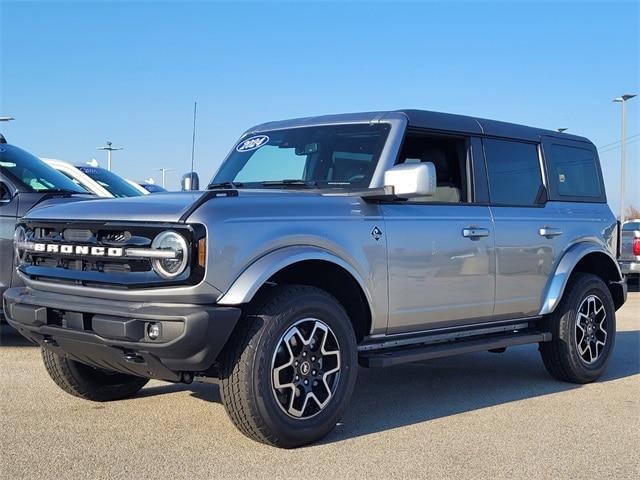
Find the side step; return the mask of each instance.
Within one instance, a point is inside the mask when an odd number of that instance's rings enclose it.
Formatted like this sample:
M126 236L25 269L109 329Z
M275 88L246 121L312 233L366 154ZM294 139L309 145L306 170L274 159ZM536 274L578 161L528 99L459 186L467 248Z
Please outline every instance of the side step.
M503 348L519 345L551 341L551 332L522 331L514 334L489 335L478 338L442 343L384 350L361 352L359 356L360 365L367 367L387 367L400 364L420 361L461 354Z

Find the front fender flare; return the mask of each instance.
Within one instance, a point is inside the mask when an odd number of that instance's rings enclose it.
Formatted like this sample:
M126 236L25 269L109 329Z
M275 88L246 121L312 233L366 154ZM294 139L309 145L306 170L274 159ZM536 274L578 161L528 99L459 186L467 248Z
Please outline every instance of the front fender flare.
M259 289L264 285L267 280L282 269L299 262L309 260L317 260L326 261L338 265L351 274L365 294L368 303L372 306L370 294L363 280L359 274L350 264L331 252L314 246L296 246L287 247L273 251L259 258L243 271L226 292L218 299L217 304L222 305L240 305L250 302Z
M605 254L616 267L618 274L618 280L622 280L622 275L618 263L611 253L603 246L595 243L587 242L581 242L571 246L564 254L559 262L551 279L548 281L539 315L545 315L553 312L561 299L570 276L578 262L587 255L594 253L598 253Z

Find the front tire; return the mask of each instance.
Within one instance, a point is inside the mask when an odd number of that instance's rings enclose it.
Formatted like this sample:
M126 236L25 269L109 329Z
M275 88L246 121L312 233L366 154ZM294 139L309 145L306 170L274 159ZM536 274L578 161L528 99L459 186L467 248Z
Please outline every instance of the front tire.
M552 341L540 343L540 352L547 371L557 379L568 382L582 384L591 382L600 377L607 367L614 346L616 324L614 303L609 289L602 279L592 274L576 273L572 277L556 310L546 318L544 323L546 330L552 332Z
M96 402L102 402L128 398L134 395L147 383L148 379L116 372L110 372L92 367L88 365L69 359L43 348L41 352L46 370L54 382L63 390L71 395Z
M290 285L274 287L262 300L254 303L242 320L223 356L221 382L221 396L229 417L240 431L252 439L277 447L292 448L310 443L323 437L332 430L344 412L355 386L357 371L357 344L351 323L341 304L326 292L315 287Z

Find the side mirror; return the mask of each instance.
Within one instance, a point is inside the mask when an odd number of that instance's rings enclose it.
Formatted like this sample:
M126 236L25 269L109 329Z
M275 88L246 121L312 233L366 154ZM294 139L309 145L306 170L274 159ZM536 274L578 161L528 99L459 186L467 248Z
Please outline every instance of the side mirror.
M396 165L385 172L384 177L384 183L385 187L393 187L393 192L396 197L403 198L409 198L423 196L431 196L435 194L436 190L436 172L434 163L429 162L423 162L421 163Z
M199 178L197 172L187 172L182 176L181 181L181 190L186 191L199 190Z
M0 203L7 203L11 201L12 197L12 196L11 192L7 186L7 185L2 182L0 182Z

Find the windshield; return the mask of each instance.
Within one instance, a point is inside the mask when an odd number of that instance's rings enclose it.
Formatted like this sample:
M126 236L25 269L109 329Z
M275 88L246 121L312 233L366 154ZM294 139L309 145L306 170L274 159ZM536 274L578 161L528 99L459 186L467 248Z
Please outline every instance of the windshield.
M82 193L87 194L86 190L72 182L66 177L42 161L38 158L19 148L8 144L4 144L0 146L0 171L4 174L18 182L22 187L34 192L68 191L74 193Z
M78 169L90 177L109 192L116 197L124 197L141 196L143 193L130 184L128 181L114 173L102 168L93 167L77 166Z
M261 134L243 138L236 146L212 181L211 185L232 183L236 186L252 186L261 187L272 186L336 188L368 187L389 130L389 124L353 124L295 128L262 132Z

